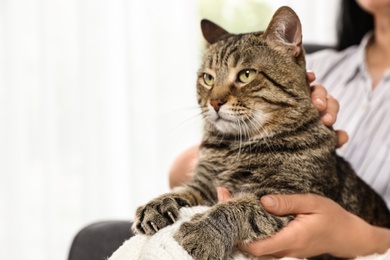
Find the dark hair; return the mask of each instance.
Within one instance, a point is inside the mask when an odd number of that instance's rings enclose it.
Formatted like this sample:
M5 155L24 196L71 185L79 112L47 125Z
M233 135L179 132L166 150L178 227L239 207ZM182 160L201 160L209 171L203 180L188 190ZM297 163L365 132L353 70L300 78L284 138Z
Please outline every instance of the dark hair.
M373 16L365 11L357 4L356 0L341 0L341 8L339 14L338 21L337 36L338 40L337 47L338 50L342 50L350 46L354 45L359 44L365 34L369 31L373 29Z

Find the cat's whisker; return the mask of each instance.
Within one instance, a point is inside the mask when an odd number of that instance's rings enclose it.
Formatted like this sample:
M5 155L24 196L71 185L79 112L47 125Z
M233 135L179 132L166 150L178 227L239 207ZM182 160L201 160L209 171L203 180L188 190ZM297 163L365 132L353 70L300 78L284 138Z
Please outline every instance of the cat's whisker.
M267 146L270 150L272 154L276 151L275 150L273 146L272 141L271 143L267 141L268 139L268 133L266 129L259 123L257 121L255 117L251 114L247 116L250 123L251 122L254 128L259 134L263 136L263 139Z
M223 143L224 142L225 134L221 132L217 132L216 131L215 136L218 141L219 138L219 144ZM212 125L212 123L211 123L207 121L206 120L206 125Z
M236 137L239 144L239 148L237 156L238 154L238 157L241 151L242 137L241 129L241 125L239 121L237 122L239 133L240 134Z
M244 134L246 136L244 136L246 140L250 140L250 128L247 123L243 118L240 118L240 120L242 123L244 127L244 131L245 129ZM250 142L249 143L249 152L253 151L252 150L252 148Z
M189 140L196 138L196 135L193 134L195 129L199 129L200 132L204 123L204 116L202 112L198 109L197 113L195 113L189 116L186 116L180 120L172 118L168 118L165 120L167 122L168 128L164 128L163 133L163 140L166 146L175 147L179 147ZM170 124L170 121L172 121L175 120L175 123ZM179 149L184 149L183 147Z
M247 133L246 128L245 122L241 119L238 120L238 121L240 128L240 151L242 150L244 145L243 144L245 141L246 143L246 131Z
M186 116L186 119L180 122L179 122L178 126L179 126L186 123L194 118L198 117L203 115L203 111L199 111L199 107L195 108L192 107L188 108L184 108L186 109L180 108L182 109L173 110L167 113L165 113L161 116L164 118L170 117L171 115L175 114L175 117L180 115L179 111L180 112L187 111L196 111L196 113L194 115L190 116Z
M186 112L195 110L199 110L199 105L195 105L196 106L177 107L179 108L172 109L168 111L165 111L163 115L165 115L176 114L176 113L185 111Z

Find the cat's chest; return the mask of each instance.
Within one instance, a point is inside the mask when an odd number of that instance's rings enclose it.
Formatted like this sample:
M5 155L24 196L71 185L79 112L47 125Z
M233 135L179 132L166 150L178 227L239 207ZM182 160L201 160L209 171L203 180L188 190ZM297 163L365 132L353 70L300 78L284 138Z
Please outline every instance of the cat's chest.
M266 151L260 151L254 147L248 147L243 146L232 149L204 149L201 154L199 162L200 170L203 170L203 174L209 175L214 181L216 186L225 185L229 183L242 184L246 183L261 182L269 176L281 170L285 162L281 154L277 154Z
M254 141L252 142L244 142L232 145L233 144L207 144L200 152L200 162L208 165L215 170L212 171L217 174L223 171L232 172L242 169L259 169L273 167L286 163L286 159L291 156L291 152L286 150L280 149L278 150L272 146L260 141Z

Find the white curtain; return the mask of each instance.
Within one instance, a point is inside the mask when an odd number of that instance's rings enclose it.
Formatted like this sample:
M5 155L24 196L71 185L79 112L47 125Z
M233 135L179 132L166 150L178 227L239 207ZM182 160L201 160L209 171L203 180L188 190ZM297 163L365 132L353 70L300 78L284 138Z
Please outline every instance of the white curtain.
M199 21L196 0L141 0L0 0L0 246L0 259L35 259L39 260L66 259L71 241L78 230L91 222L110 219L132 219L136 206L168 190L167 173L170 165L177 154L200 139L201 118L196 104L195 89L196 72L200 55ZM300 14L313 12L307 7L305 12L300 9ZM327 17L317 11L316 17ZM295 1L297 8L304 8Z
M167 172L170 164L179 151L197 142L200 137L198 129L200 121L197 110L194 86L199 55L198 24L196 1L169 0L165 1L85 0L1 0L0 5L0 202L0 259L66 259L71 240L77 231L86 224L103 219L116 219L131 220L136 206L163 192L168 191Z

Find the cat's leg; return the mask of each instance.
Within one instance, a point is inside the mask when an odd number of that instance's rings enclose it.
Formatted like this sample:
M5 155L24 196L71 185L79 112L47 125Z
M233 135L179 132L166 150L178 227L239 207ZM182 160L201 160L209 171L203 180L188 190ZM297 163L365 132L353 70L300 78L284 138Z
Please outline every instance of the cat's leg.
M194 182L182 187L176 188L174 192L165 194L158 197L137 209L133 226L133 230L141 234L153 235L161 229L174 223L177 219L179 215L179 211L181 207L186 207L200 205L206 205L208 206L216 203L216 192L212 193L204 191Z
M198 214L189 222L183 223L177 232L174 237L194 259L227 259L233 249L233 247L239 243L252 241L265 238L275 233L287 224L293 218L292 216L280 217L270 214L263 209L258 198L253 195L244 195L227 202L217 204L203 214Z

